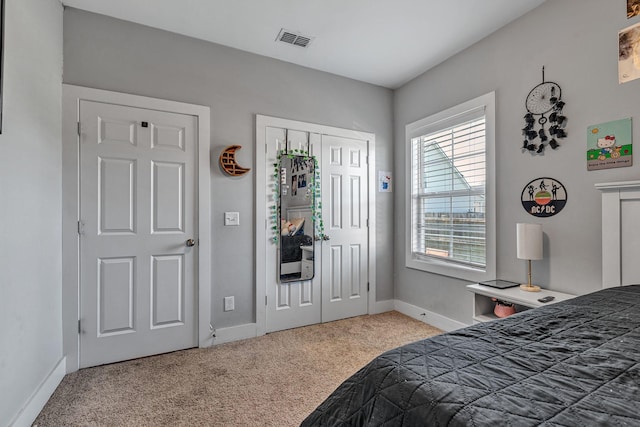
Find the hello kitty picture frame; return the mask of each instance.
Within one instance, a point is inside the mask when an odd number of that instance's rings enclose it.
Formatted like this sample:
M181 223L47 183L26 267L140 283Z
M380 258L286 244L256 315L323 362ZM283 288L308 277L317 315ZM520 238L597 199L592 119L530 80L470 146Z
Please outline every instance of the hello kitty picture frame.
M632 166L632 118L617 120L587 127L587 170L599 170L613 168Z

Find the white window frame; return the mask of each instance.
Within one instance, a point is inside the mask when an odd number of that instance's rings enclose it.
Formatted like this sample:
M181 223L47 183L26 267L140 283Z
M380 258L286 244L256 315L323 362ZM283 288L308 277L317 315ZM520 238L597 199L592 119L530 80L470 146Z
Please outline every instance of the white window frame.
M430 116L406 125L405 130L406 141L405 146L406 153L405 168L406 173L405 208L406 215L405 228L405 263L406 267L474 282L496 279L496 207L495 174L495 92L491 92ZM455 118L462 116L466 113L484 107L485 111L486 171L485 205L486 233L486 266L482 268L462 264L449 260L433 257L414 257L412 246L412 150L412 139L450 126L455 123Z

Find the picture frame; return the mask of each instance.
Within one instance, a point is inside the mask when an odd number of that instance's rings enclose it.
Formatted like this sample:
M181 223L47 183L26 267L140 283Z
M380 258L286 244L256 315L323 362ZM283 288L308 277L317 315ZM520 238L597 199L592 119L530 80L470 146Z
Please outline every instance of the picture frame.
M634 17L640 15L640 0L627 0L627 19L633 18Z
M618 73L619 85L640 78L640 23L636 23L619 31L618 36Z
M624 167L628 167L633 165L632 156L633 152L632 145L632 118L626 118L618 120L592 125L587 128L587 171Z
M4 51L5 29L5 0L0 0L0 135L3 131L3 115L4 93L3 89L4 81Z

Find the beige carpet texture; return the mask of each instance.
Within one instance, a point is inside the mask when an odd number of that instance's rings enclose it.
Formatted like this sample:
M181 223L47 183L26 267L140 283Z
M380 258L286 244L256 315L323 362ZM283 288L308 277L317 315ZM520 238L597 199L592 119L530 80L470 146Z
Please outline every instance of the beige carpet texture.
M207 349L192 349L86 369L67 375L35 421L38 426L296 426L342 382L379 354L394 347L438 334L442 331L396 312L390 312L377 315L359 317L273 333L259 337L215 346Z

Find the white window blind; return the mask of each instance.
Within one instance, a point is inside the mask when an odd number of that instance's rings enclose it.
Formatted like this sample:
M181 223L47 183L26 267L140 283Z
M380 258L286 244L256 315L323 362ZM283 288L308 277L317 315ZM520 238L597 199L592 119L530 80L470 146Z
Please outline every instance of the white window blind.
M413 259L435 258L476 268L485 268L487 260L487 233L486 210L487 153L485 109L481 107L439 121L424 128L419 136L411 138L412 161L411 168L411 249Z

